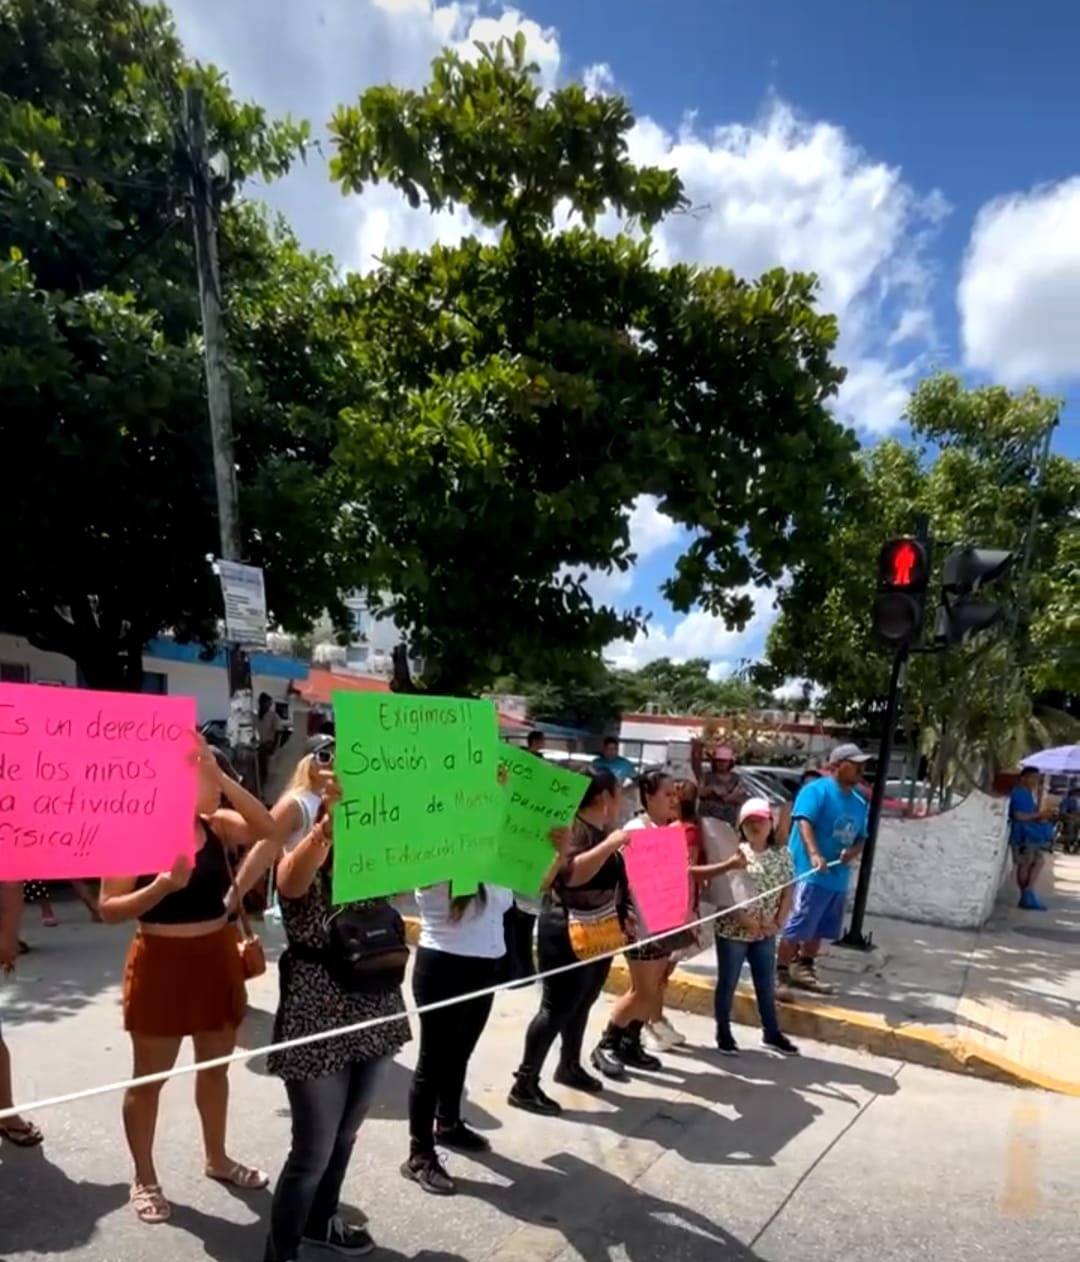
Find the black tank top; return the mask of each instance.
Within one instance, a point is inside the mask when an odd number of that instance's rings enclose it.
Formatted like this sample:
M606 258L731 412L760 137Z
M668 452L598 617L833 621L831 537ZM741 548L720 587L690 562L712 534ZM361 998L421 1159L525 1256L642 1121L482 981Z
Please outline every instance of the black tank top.
M189 882L183 889L170 893L139 919L144 922L158 924L191 924L219 919L225 915L224 900L231 883L222 843L204 822L205 842L197 852ZM152 875L137 878L136 889L146 888L156 877Z

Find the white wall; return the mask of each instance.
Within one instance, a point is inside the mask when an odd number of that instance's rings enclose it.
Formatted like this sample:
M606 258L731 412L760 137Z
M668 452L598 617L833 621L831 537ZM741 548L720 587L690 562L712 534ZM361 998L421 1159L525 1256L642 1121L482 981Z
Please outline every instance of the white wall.
M0 663L29 667L29 682L60 684L75 686L77 679L76 667L72 659L60 654L43 652L35 648L22 638L0 633Z
M869 913L903 920L962 928L980 928L993 910L1007 866L1006 801L975 791L953 808L938 815L909 819L885 819L881 821L868 902ZM852 876L850 902L853 897L856 877Z

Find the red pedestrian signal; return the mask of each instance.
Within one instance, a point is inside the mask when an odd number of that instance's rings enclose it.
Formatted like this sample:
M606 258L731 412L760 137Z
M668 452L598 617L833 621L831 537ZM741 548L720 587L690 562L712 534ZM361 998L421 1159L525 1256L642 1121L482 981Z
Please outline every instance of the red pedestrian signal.
M879 640L894 652L913 644L921 634L929 575L929 543L910 536L903 536L889 540L882 546L879 556L877 593L873 613L874 630Z

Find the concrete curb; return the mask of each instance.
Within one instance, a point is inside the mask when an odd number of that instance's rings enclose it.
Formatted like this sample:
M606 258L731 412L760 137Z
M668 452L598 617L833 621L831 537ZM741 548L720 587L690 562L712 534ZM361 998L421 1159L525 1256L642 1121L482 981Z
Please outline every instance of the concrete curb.
M788 1036L837 1045L946 1072L964 1074L1016 1087L1033 1088L1080 1098L1080 1082L1063 1080L1043 1074L959 1037L916 1026L892 1026L883 1017L809 1000L780 1000L781 1023ZM666 1006L670 1009L712 1016L714 987L710 981L676 968L667 987ZM759 1023L755 999L751 989L740 985L733 1006L734 1023L756 1027ZM627 988L629 973L623 958L615 959L605 989L610 993L621 994ZM419 921L414 917L406 917L408 940L414 946L419 936Z

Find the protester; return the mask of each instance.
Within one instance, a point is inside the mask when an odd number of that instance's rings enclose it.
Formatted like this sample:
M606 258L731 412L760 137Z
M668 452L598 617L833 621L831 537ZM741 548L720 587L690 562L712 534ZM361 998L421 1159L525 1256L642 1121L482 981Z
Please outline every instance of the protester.
M1040 774L1037 769L1025 767L1021 769L1018 782L1011 791L1009 801L1009 842L1013 861L1015 878L1020 892L1019 907L1028 910L1046 910L1046 905L1038 898L1035 887L1046 857L1052 849L1055 811L1039 809L1037 796Z
M702 761L699 753L695 760L699 763L695 768L699 781L699 811L702 816L719 819L734 825L739 807L749 796L735 768L735 752L729 745L714 746L706 761Z
M225 847L243 848L274 832L274 821L264 805L228 775L200 737L197 750L199 780L194 832L195 860L179 855L169 872L137 878L104 878L99 908L106 923L136 920L139 925L126 959L123 990L124 1026L132 1038L134 1078L172 1069L185 1036L193 1039L196 1061L230 1055L247 1004L237 933L226 918L225 901L231 884ZM123 1104L124 1128L135 1167L131 1198L135 1214L146 1224L162 1223L171 1216L171 1208L162 1191L152 1157L161 1082L127 1088ZM241 1190L256 1190L268 1185L268 1175L230 1159L225 1144L228 1095L227 1066L197 1072L194 1095L202 1126L207 1176Z
M280 996L273 1037L277 1043L404 1012L401 988L408 951L401 919L384 898L331 906L332 826L329 810L341 791L327 774L315 821L279 862L276 880L288 946L279 964ZM290 1150L274 1192L264 1262L295 1262L302 1241L350 1256L361 1256L375 1247L363 1222L348 1223L339 1210L341 1191L359 1130L384 1067L412 1036L404 1018L330 1039L270 1053L267 1071L283 1079L290 1106L292 1137ZM360 976L346 951L342 930L353 940L370 943Z
M468 1153L488 1152L490 1143L462 1120L461 1107L468 1064L492 1011L493 996L487 993L420 1016L420 1047L409 1096L410 1155L400 1171L428 1193L452 1196L457 1188L436 1154L437 1145ZM449 882L416 891L421 927L412 978L413 996L418 1007L484 990L497 980L499 967L505 953L504 916L514 899L510 890L483 883L474 894L452 897Z
M0 975L9 976L15 969L20 952L19 929L23 906L23 888L20 882L0 882ZM0 1119L0 1137L19 1147L28 1148L35 1147L43 1143L43 1135L36 1125L17 1114ZM4 1040L0 1024L0 1113L14 1107L13 1084L10 1052Z
M751 798L741 806L737 821L742 850L747 862L742 884L749 898L758 901L716 919L717 983L715 993L716 1040L720 1052L733 1057L739 1050L731 1031L731 1011L743 964L749 963L766 1048L787 1056L799 1055L797 1048L780 1030L776 1006L776 938L791 909L794 865L786 846L779 845L773 823L771 806L765 799Z
M546 743L546 738L544 732L537 730L533 730L528 733L526 740L526 747L527 751L538 756L542 756Z
M651 1043L657 1050L668 1051L685 1043L685 1038L666 1021L663 1014L664 987L670 974L672 952L690 946L692 934L675 932L656 941L630 947L626 953L630 977L629 990L614 1004L611 1023L625 1030L615 1053L625 1066L650 1070L660 1069L663 1062L642 1047L642 1034L647 1024ZM675 781L663 770L652 770L641 776L638 783L642 812L625 826L628 832L650 827L662 827L679 821L679 804ZM626 923L627 938L631 941L648 935L637 911L633 910Z
M526 1032L523 1056L508 1098L512 1106L543 1115L557 1115L562 1109L538 1084L548 1052L557 1038L562 1040L560 1061L553 1078L561 1085L596 1094L603 1086L580 1062L589 1013L602 991L611 967L611 958L593 959L625 944L619 916L626 897L625 873L620 852L630 837L624 830L612 830L620 808L619 785L611 771L594 764L584 770L587 782L578 811L544 897L538 923L538 960L543 977L541 1003ZM603 1047L593 1052L593 1065L610 1074L624 1074L621 1063ZM564 969L568 971L550 974L549 970Z
M800 788L792 811L793 820L788 843L799 882L795 889L791 913L782 929L778 969L780 983L827 995L833 987L817 978L816 961L823 939L835 940L841 935L851 864L861 853L866 832L867 804L858 789L864 763L870 758L856 744L839 744L830 755L828 773Z
M41 925L46 928L58 927L59 921L52 903L48 883L36 880L30 880L23 883L23 894L25 905L38 905L41 916ZM92 889L86 881L72 880L70 884L89 913L92 921L98 923L101 919L97 904L97 900Z
M601 754L594 759L592 765L599 769L609 771L620 785L634 776L635 768L631 761L620 755L618 738L614 736L608 736L602 741Z

